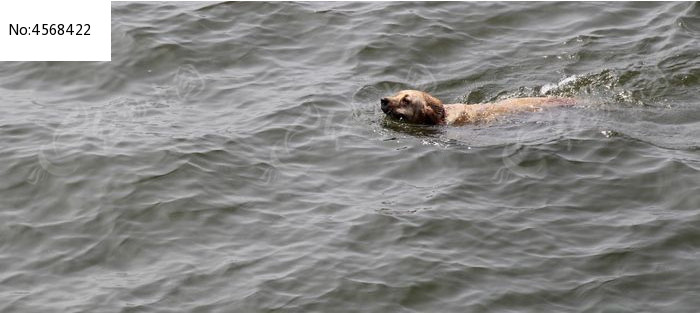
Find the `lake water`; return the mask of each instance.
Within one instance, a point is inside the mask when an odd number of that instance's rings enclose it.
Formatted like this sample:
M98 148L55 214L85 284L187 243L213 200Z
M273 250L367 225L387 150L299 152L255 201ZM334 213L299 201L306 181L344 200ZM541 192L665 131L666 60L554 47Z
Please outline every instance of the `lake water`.
M112 62L0 62L0 312L698 312L700 299L700 4L687 2L641 3L220 3L112 3ZM378 99L403 88L423 89L448 102L480 103L521 96L552 95L577 97L581 106L510 116L491 124L460 127L421 127L384 119Z

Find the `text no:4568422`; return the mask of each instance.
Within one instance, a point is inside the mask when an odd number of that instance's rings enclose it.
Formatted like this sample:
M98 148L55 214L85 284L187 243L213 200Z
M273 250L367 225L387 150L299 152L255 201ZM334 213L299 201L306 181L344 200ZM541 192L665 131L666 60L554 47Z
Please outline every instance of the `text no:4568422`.
M63 36L67 35L84 36L90 36L90 24L36 24L28 26L22 26L18 24L9 24L9 36L29 36L33 35L38 36Z

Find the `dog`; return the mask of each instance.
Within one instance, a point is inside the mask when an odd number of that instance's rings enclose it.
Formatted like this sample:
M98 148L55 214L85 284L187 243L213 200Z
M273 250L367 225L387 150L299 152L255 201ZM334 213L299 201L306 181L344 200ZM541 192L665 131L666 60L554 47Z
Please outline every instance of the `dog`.
M389 117L415 124L432 125L458 125L486 123L491 122L504 115L522 112L538 112L547 107L570 106L575 104L575 100L571 98L557 97L535 97L507 99L495 103L475 104L443 104L440 100L425 92L414 90L403 90L390 97L381 98L380 102L382 111Z

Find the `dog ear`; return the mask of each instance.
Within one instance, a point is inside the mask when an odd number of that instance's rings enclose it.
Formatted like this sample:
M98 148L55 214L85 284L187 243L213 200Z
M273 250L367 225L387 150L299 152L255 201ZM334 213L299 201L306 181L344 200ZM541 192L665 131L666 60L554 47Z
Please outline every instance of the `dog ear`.
M435 125L443 124L445 119L445 112L444 107L441 101L431 95L424 93L424 98L428 108L425 112L430 123L430 124Z
M434 109L438 107L442 107L442 102L438 99L429 94L425 93L424 94L424 98L429 107L433 108Z

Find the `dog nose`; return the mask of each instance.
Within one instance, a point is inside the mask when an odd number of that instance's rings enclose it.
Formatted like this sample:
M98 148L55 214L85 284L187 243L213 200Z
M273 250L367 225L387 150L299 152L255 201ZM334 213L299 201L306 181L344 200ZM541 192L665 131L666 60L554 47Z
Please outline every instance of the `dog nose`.
M380 100L382 108L386 107L387 105L388 107L388 102L389 102L387 98L381 98L381 100Z

